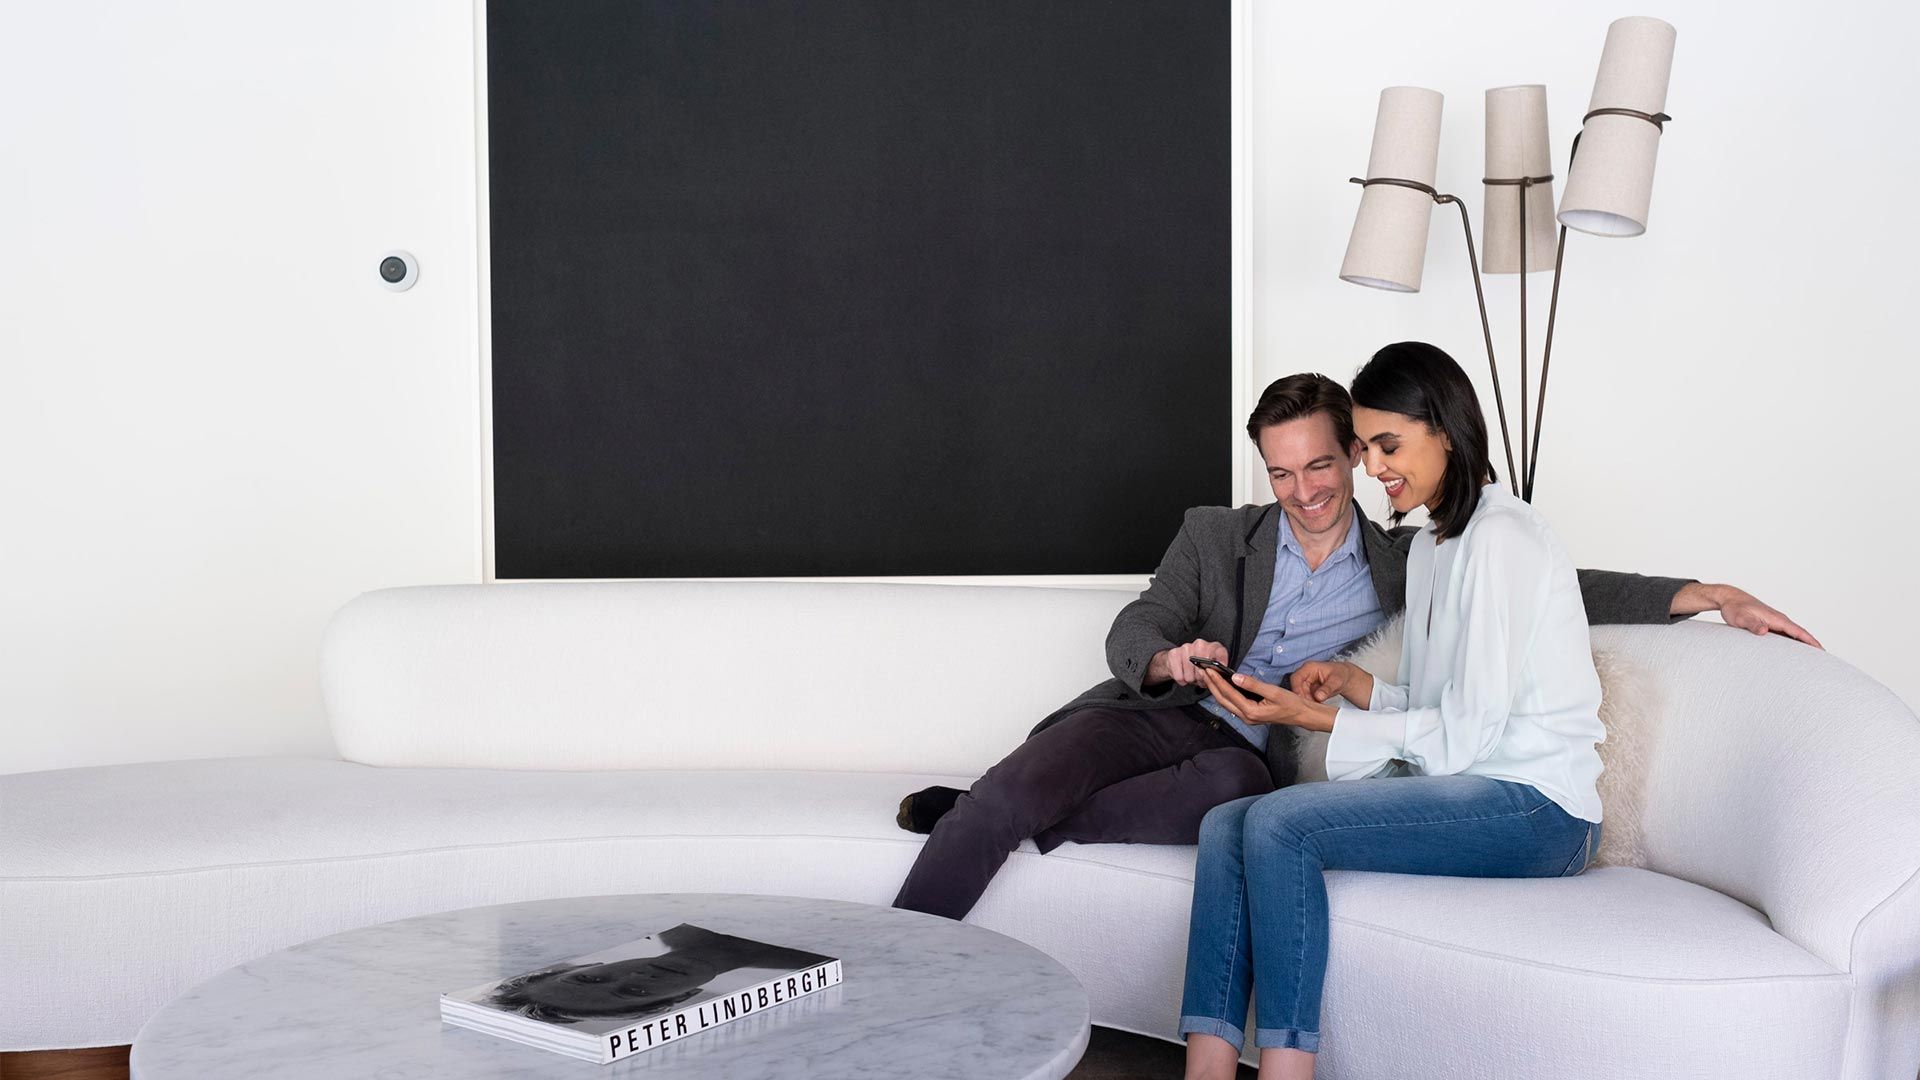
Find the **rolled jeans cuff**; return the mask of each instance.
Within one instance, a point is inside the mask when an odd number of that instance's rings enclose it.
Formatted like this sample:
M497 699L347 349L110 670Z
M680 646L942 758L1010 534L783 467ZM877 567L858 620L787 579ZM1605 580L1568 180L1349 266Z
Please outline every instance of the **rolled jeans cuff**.
M1320 1033L1289 1028L1255 1028L1255 1045L1261 1049L1272 1048L1291 1048L1310 1053L1319 1053Z
M1228 1042L1238 1051L1244 1051L1245 1039L1243 1030L1223 1020L1200 1016L1183 1016L1180 1020L1178 1032L1181 1036L1197 1033L1213 1035Z

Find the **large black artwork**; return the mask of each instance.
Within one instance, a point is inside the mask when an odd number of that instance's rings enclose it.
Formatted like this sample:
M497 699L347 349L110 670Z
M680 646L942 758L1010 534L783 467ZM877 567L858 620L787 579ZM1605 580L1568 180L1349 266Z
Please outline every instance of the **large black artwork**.
M623 2L492 1L487 4L496 576L504 578L1135 573L1152 570L1188 506L1226 501L1231 491L1230 4L1225 0L627 0Z

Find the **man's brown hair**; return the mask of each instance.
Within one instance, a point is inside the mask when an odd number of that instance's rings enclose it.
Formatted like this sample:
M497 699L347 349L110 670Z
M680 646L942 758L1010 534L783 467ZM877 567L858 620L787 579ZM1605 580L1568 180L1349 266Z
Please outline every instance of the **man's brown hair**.
M1350 450L1356 438L1352 418L1352 401L1346 389L1333 380L1319 373L1301 373L1284 377L1270 384L1264 391L1249 417L1246 427L1249 437L1257 443L1263 429L1317 413L1325 413L1332 421L1342 454Z

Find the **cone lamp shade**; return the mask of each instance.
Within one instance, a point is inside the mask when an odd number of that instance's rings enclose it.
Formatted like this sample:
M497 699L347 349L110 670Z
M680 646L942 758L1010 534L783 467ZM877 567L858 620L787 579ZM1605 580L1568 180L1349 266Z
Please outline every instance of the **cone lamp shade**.
M1646 228L1661 127L1636 116L1609 114L1591 117L1585 123L1569 173L1557 220L1569 228L1600 236L1627 237L1640 235ZM1588 110L1625 109L1660 115L1665 108L1676 34L1673 26L1654 17L1622 17L1610 25Z
M1491 181L1551 176L1545 86L1537 84L1496 88L1486 91L1485 177ZM1521 272L1521 186L1509 184L1484 185L1482 272L1492 274L1516 274ZM1526 187L1526 269L1529 273L1552 270L1557 239L1552 180Z
M1399 292L1417 292L1420 288L1434 198L1421 190L1386 184L1365 186L1340 274L1343 281ZM1414 87L1389 87L1381 93L1366 179L1385 178L1412 181L1432 187L1436 178L1443 96L1434 90Z

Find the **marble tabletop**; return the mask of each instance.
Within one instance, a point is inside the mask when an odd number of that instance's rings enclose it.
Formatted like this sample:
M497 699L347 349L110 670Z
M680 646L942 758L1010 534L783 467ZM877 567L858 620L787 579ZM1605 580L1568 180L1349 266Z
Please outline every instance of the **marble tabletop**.
M243 1078L421 1080L436 1078L846 1078L946 1077L1056 1080L1069 1072L1085 1051L1091 1025L1088 998L1070 973L1040 951L990 931L928 915L839 901L725 894L649 894L530 901L427 915L354 930L295 946L221 973L169 1003L141 1029L130 1055L133 1080L222 1080ZM845 981L832 989L608 1065L597 1065L440 1022L438 995L634 939L682 922L842 959Z

